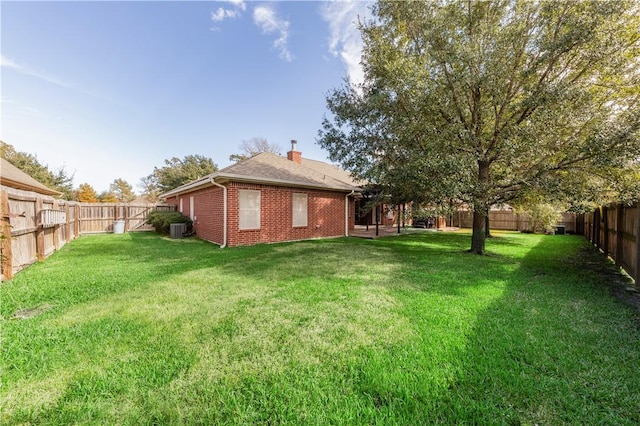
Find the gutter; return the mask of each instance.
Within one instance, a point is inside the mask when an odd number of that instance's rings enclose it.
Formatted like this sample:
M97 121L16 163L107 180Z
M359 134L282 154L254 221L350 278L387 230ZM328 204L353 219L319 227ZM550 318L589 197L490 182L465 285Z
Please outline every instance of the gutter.
M355 194L355 190L352 190L350 193L346 194L345 199L345 237L349 237L349 204L348 200L349 196L351 196Z
M164 198L164 199L180 195L186 193L190 192L195 189L207 183L207 181L212 182L211 179L216 176L212 176L214 177L203 178L181 186L166 192L167 193L160 194L160 198Z
M220 247L221 250L227 246L227 208L228 204L227 199L227 187L218 183L214 181L214 177L210 177L210 183L215 186L219 187L223 189L223 243Z

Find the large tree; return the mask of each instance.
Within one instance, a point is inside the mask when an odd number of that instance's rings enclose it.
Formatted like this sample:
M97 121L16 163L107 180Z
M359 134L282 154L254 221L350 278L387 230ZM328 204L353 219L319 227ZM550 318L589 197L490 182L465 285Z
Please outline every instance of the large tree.
M269 142L266 138L260 137L255 137L251 139L243 141L240 145L241 152L238 154L231 154L228 160L238 162L247 159L257 154L264 152L269 152L278 155L282 155L282 148L278 144Z
M117 178L110 184L109 191L111 193L116 197L119 202L124 203L128 203L134 200L136 196L131 185L125 180L120 178Z
M145 178L145 185L152 187L156 186L157 190L161 193L178 187L184 184L202 177L217 171L217 166L212 159L197 154L195 155L188 155L181 159L174 157L165 161L165 165L159 168L155 167L153 173Z
M156 203L159 199L160 192L157 180L156 180L153 175L142 177L138 185L138 187L142 190L141 195L145 197L150 203Z
M99 202L104 203L116 203L120 202L120 201L113 192L109 191L102 191L98 196Z
M485 221L490 205L537 197L547 200L568 199L602 201L627 168L639 159L640 29L639 8L636 2L614 1L466 1L434 0L426 2L379 1L373 8L374 20L360 25L365 47L362 58L366 81L357 87L348 84L332 90L326 98L332 117L324 119L318 142L338 161L357 176L376 183L409 199L436 202L454 198L473 205L474 215L471 251L480 254L485 251Z
M91 185L87 183L81 184L76 192L76 198L75 196L76 201L90 203L95 203L99 202L97 193Z

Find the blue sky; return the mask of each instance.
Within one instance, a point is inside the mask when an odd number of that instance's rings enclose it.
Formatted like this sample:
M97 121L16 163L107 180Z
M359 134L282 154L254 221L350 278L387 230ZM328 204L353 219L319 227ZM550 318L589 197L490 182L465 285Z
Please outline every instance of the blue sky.
M357 82L363 77L359 65L360 39L355 23L359 17L369 16L368 1L315 2L311 1L254 2L236 1L144 2L57 2L1 1L1 139L21 151L37 155L40 162L55 170L61 167L74 174L74 186L87 182L101 193L115 178L124 178L139 192L138 182L169 158L197 154L212 158L221 168L229 164L228 155L239 152L240 142L260 136L288 151L291 139L298 139L298 148L306 158L326 161L328 154L315 143L326 109L325 94L348 78Z

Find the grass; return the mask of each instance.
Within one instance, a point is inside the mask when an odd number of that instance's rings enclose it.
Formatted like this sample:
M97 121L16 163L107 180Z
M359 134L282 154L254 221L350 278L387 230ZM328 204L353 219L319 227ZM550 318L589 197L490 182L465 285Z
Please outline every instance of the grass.
M611 297L598 274L580 267L580 257L591 249L581 237L502 234L488 242L489 257L466 254L469 234L429 233L376 240L341 239L222 249L194 239L168 240L149 233L81 237L42 263L28 268L0 287L2 326L0 421L4 424L406 424L640 424L640 329L634 312ZM16 312L31 308L39 315L23 320Z

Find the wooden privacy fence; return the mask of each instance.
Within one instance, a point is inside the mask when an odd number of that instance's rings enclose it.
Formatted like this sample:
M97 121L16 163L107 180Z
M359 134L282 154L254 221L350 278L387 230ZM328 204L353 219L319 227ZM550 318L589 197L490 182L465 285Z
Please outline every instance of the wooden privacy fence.
M625 270L635 281L636 285L640 284L640 215L640 210L637 205L630 206L618 205L601 207L591 213L578 215L566 212L556 226L562 226L566 232L583 235L599 249L614 260L617 266ZM511 211L489 211L490 229L524 231L531 231L531 225L529 217L526 213L515 213ZM466 227L472 227L473 211L459 211L453 215L453 226Z
M14 274L35 262L44 259L70 241L83 234L114 232L114 221L120 220L124 221L124 231L141 231L154 230L151 226L144 223L149 212L156 210L175 210L175 206L146 204L83 203L60 200L34 193L7 188L1 190L0 195L2 215L0 248L1 280L11 279Z
M582 234L597 247L614 260L617 266L623 268L635 281L637 286L640 282L640 217L638 203L632 206L625 206L621 204L613 206L604 206L591 213L580 215L578 219Z
M90 203L78 203L80 207L79 210L79 218L80 234L105 233L109 233L114 231L114 225L115 221L122 220L125 222L124 227L124 231L146 231L153 230L152 226L145 223L147 217L149 212L155 210L162 210L171 211L175 210L175 206L165 205L142 204Z
M489 215L490 229L521 231L525 232L529 231L533 231L530 216L526 213L518 213L508 210L490 210ZM465 228L472 228L473 224L473 211L462 210L453 214L453 226ZM568 233L578 233L577 218L575 214L565 212L556 227L562 227L562 230Z

